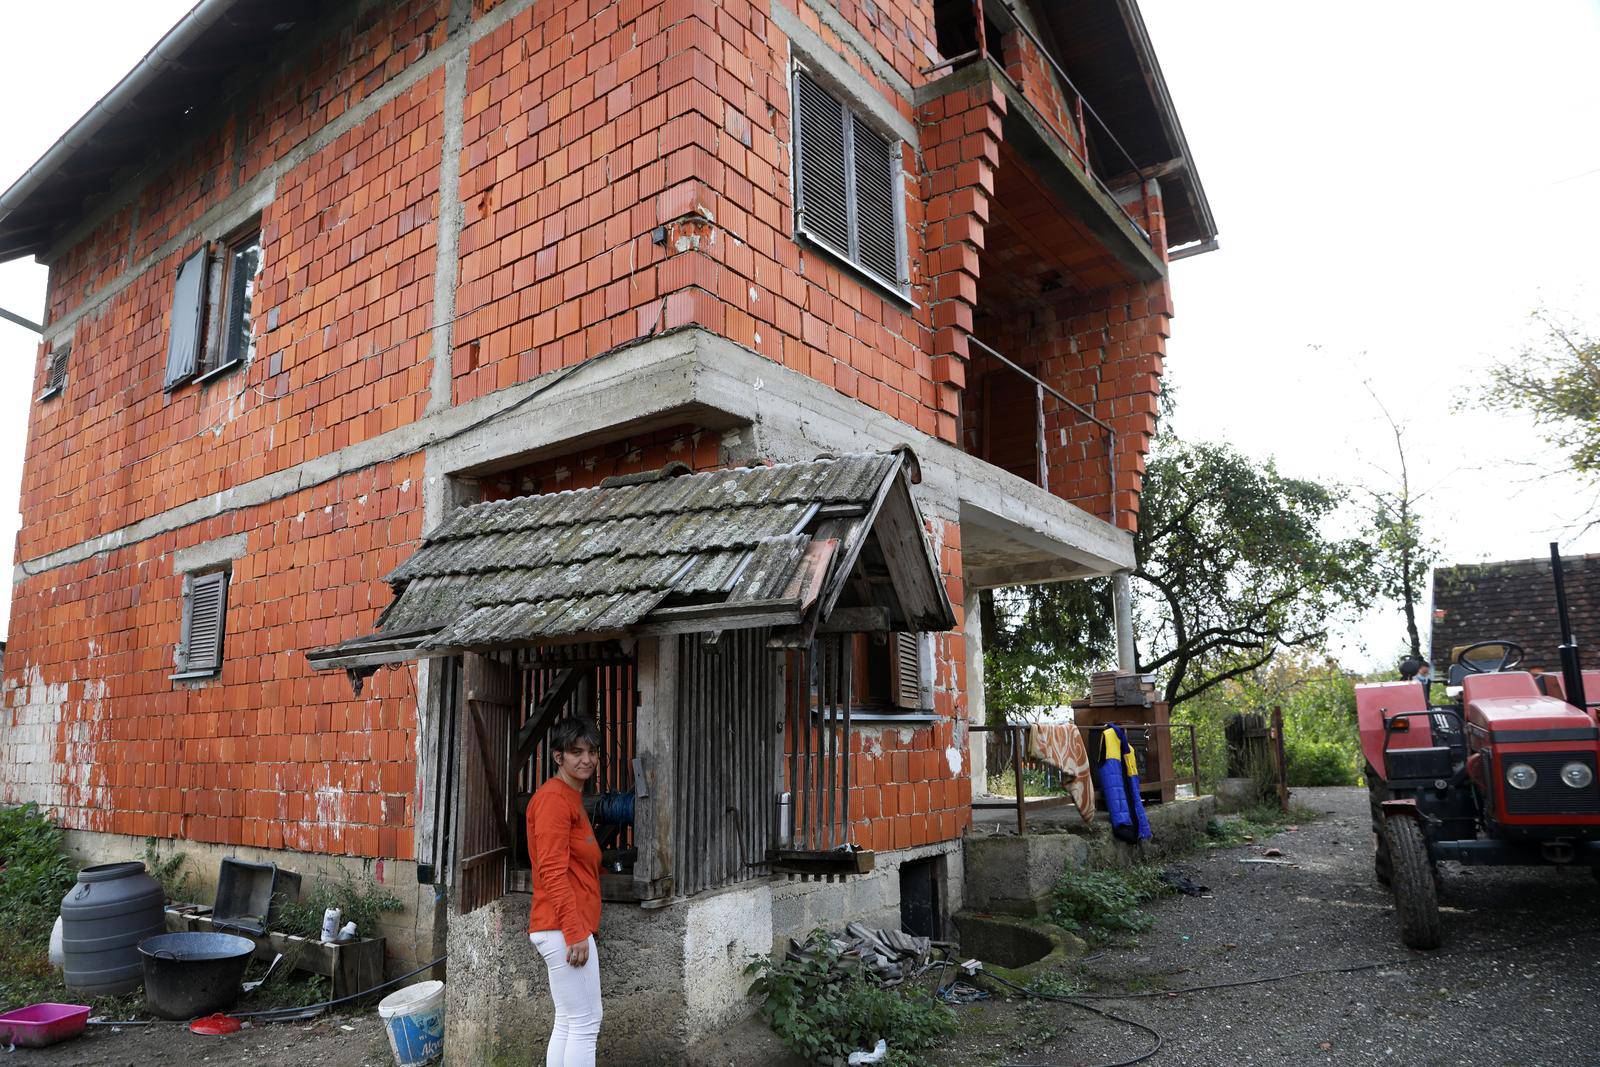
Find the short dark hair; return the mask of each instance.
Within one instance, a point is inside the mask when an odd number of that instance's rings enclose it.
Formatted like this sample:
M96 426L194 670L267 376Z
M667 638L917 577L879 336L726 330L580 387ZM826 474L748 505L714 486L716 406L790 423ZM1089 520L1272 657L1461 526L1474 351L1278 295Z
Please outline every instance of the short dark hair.
M552 727L548 736L549 748L552 753L568 751L580 741L586 741L598 751L601 747L601 735L594 721L587 716L575 715L561 720Z

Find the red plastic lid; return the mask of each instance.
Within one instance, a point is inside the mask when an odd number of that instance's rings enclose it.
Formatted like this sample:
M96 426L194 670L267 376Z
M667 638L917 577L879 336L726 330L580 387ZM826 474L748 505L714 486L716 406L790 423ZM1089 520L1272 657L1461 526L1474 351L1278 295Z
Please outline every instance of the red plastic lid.
M196 1019L189 1026L190 1030L197 1034L212 1036L219 1036L237 1032L242 1028L239 1020L223 1013L217 1013L212 1015Z

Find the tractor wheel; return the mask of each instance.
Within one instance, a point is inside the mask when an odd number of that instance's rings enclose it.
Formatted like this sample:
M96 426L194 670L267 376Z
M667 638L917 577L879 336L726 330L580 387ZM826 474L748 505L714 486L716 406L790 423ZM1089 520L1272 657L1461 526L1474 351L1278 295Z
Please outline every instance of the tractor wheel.
M1401 940L1409 948L1421 950L1437 949L1442 942L1442 922L1439 910L1434 872L1421 827L1416 819L1402 814L1386 820L1385 827L1388 849L1392 862L1392 885L1401 931Z
M1380 805L1380 801L1384 793L1384 786L1381 780L1369 770L1366 775L1369 794L1372 828L1375 838L1374 874L1378 882L1387 888L1391 885L1393 865L1384 827L1385 820Z

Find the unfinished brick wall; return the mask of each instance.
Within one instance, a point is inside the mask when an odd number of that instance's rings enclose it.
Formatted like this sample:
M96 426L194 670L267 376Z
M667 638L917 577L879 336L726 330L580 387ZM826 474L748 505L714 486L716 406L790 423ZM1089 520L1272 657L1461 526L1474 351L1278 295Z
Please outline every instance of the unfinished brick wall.
M282 470L414 420L427 398L427 341L431 314L435 203L442 131L439 103L444 73L436 71L279 179L277 196L262 215L263 257L255 306L256 352L250 367L203 384L162 391L174 280L181 263L201 244L198 233L184 239L98 308L79 320L73 330L72 379L64 395L33 406L23 481L18 559L34 558L262 475ZM164 209L168 221L141 214L140 233L156 244L183 219L192 220L219 195L190 181L196 200ZM52 273L52 295L72 284Z
M421 533L421 461L414 458L369 469L260 507L236 511L17 584L3 693L6 721L0 740L4 802L34 801L52 807L74 829L377 857L410 858L415 797L415 666L379 672L357 700L342 673L313 673L302 650L368 632L389 595L379 578L400 561ZM237 533L247 535L247 552L231 564L224 665L218 679L199 684L170 681L181 625L183 575L173 570L174 551Z
M999 52L1004 69L1049 128L1067 144L1083 169L1087 169L1085 145L1078 98L1069 96L1050 63L1028 36L1018 29L1006 33L1000 43Z

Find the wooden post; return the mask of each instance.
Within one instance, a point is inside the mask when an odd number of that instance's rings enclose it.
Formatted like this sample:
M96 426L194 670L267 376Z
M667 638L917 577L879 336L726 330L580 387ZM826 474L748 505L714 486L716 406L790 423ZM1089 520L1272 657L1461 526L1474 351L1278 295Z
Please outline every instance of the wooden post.
M1281 812L1287 813L1289 792L1287 784L1287 773L1283 731L1283 720L1281 706L1275 705L1272 710L1271 727L1271 734L1274 746L1273 753L1277 775L1277 788Z
M1026 806L1022 760L1025 726L1013 724L1011 730L1013 749L1013 763L1015 779L1017 819L1018 823L1018 835L1026 834Z
M1194 723L1188 724L1190 738L1191 758L1191 771L1196 798L1201 794L1201 784L1200 769L1198 760L1197 729Z
M643 901L671 894L673 823L672 801L676 761L675 730L678 660L676 637L641 638L636 645L636 679L638 687L635 781L636 796L634 836L637 853L634 870L635 887Z
M1049 491L1049 479L1044 406L1044 387L1042 383L1036 383L1035 411L1036 423L1037 475L1039 488Z

